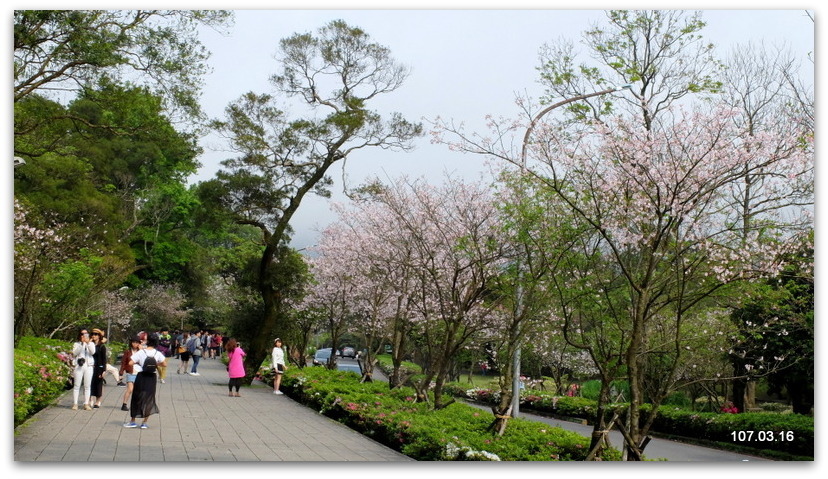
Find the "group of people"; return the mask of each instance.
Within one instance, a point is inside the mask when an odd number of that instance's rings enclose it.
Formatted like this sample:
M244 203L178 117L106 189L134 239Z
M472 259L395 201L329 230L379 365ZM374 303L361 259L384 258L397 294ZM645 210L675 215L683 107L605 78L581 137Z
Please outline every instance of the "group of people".
M245 352L233 337L227 343L226 348L228 359L228 364L227 368L229 380L228 384L229 394L230 397L240 397L240 387L245 374L244 362ZM285 354L282 342L280 338L276 338L271 353L271 366L274 371L274 385L273 393L279 395L283 394L280 390L280 386L283 373L287 368L285 361Z
M188 374L199 377L198 368L199 363L202 358L217 359L221 357L222 350L227 347L223 344L224 339L218 332L211 333L208 331L199 330L191 332L176 332L172 345L174 351L175 357L179 358L178 374ZM189 372L187 370L191 359L192 361L192 367Z
M96 328L90 332L89 328L84 328L79 331L77 342L73 344L73 402L72 409L77 411L81 387L83 387L84 395L83 410L91 410L100 406L103 395L104 375L107 369L107 350L105 345L107 340L103 331Z
M176 355L180 360L178 372L198 376L198 361L203 357L215 359L221 356L222 347L227 352L228 358L229 396L240 397L239 389L245 374L244 360L246 353L234 338L230 338L223 344L223 338L217 333L211 334L205 331L185 332L172 336L166 328L154 333L141 332L130 339L130 344L123 354L117 378L118 385L126 387L121 409L130 412L130 420L124 427L146 429L148 417L159 412L156 400L157 380L165 384L167 359ZM107 339L103 330L82 328L73 347L74 380L72 409L77 411L81 387L85 388L83 410L91 410L100 407L103 395L104 376L107 370ZM282 394L280 387L282 375L287 368L281 339L275 338L271 354L272 364L275 373L273 394ZM192 357L193 361L192 371L187 372L187 364ZM142 424L135 423L137 418L143 418Z

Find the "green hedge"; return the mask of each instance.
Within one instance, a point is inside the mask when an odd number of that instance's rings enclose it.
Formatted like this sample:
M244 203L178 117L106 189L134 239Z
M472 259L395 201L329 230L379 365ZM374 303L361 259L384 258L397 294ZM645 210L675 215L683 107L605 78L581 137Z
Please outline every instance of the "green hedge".
M21 424L33 415L53 402L63 394L73 369L70 363L71 344L64 341L23 337L14 351L14 423L15 427Z
M753 449L778 452L808 459L814 456L814 418L797 414L751 413L732 414L695 412L673 406L661 406L657 417L652 427L652 431L664 434L727 444ZM583 397L556 397L549 393L523 390L521 397L521 408L553 415L583 419L594 424L597 411L597 402ZM445 389L447 394L493 405L499 398L499 391L485 388L472 388L456 383L449 383ZM649 412L651 405L642 405L642 412ZM626 404L614 404L615 408L626 408ZM739 437L751 437L752 441L742 441Z
M661 406L653 426L654 430L665 433L759 449L776 451L799 456L814 457L814 421L813 417L796 414L783 414L758 412L733 414L717 413L698 413L668 406Z
M454 403L438 411L431 410L430 404L416 403L414 389L406 388L389 389L387 384L382 382L360 383L357 375L351 372L331 371L324 368L309 367L302 369L291 368L283 376L282 387L292 398L416 460L492 460L515 461L582 461L588 452L589 439L574 433L540 423L521 419L510 419L503 437L496 437L489 428L494 418L491 414L461 403ZM602 460L616 460L620 458L620 453L614 449L606 450ZM260 376L265 382L272 381L272 376L264 370Z

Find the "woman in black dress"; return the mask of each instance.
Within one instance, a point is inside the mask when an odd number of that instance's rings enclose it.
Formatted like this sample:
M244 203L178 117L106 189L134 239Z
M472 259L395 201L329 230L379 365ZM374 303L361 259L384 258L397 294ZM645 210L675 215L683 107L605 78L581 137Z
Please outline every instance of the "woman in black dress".
M91 339L95 346L95 353L93 354L94 362L94 367L91 384L91 396L95 398L95 402L92 408L99 408L102 400L103 392L103 377L106 371L107 358L105 342L106 341L104 332L96 328L91 331ZM90 402L93 400L90 397Z
M130 406L131 421L123 426L129 428L136 428L140 426L135 422L136 417L144 418L140 428L145 430L148 426L147 421L150 415L159 413L156 401L156 391L157 379L155 370L149 371L147 358L154 358L156 367L166 365L165 356L156 349L159 339L156 334L151 334L147 339L146 348L133 354L129 363L136 375Z

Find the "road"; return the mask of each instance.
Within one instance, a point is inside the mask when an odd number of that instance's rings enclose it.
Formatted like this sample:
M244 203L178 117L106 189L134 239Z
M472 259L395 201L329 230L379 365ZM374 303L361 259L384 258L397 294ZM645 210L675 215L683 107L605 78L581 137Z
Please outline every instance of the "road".
M737 462L770 461L768 459L684 443L666 439L652 438L644 452L646 459L654 460L663 459L673 462L689 461L694 462L720 462L724 461ZM540 422L574 432L586 437L591 437L592 431L592 426L585 425L519 411L519 418ZM619 431L610 431L610 443L618 449L623 443L623 439ZM468 405L488 411L492 411L489 406L466 401Z

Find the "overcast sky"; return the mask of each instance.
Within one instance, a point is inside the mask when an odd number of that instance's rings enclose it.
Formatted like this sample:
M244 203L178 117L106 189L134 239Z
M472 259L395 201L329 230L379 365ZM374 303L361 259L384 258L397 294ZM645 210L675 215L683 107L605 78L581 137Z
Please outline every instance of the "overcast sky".
M298 32L312 32L332 20L341 19L366 31L374 41L389 47L394 57L411 69L411 75L401 88L375 102L372 108L385 113L399 110L408 120L420 121L433 119L438 116L464 122L470 130L482 131L484 115L515 117L518 112L514 103L516 92L525 92L537 98L542 92L537 80L538 52L542 45L563 38L578 44L584 31L606 18L602 10L276 10L249 9L236 11L235 25L227 37L208 30L200 37L212 54L210 62L214 72L208 77L202 100L205 110L213 117L220 116L227 104L247 92L275 92L268 78L278 70L275 56L279 40ZM799 57L812 77L808 54L814 51L814 24L802 10L704 10L702 19L709 25L702 31L706 40L715 44L722 55L736 43L761 42L772 45L785 44ZM431 144L429 136L418 139L413 152L391 152L377 149L354 152L344 170L349 186L359 185L367 176L396 177L400 175L427 176L439 182L446 172L471 178L485 171L483 158L448 151L445 146ZM314 243L318 230L336 217L330 211L330 201L311 196L303 202L292 223L296 231L292 243L297 249ZM193 181L210 179L219 168L219 162L229 155L217 137L207 137L201 142L206 152L201 159L203 167ZM331 175L335 181L333 201L343 201L343 165L335 165Z

